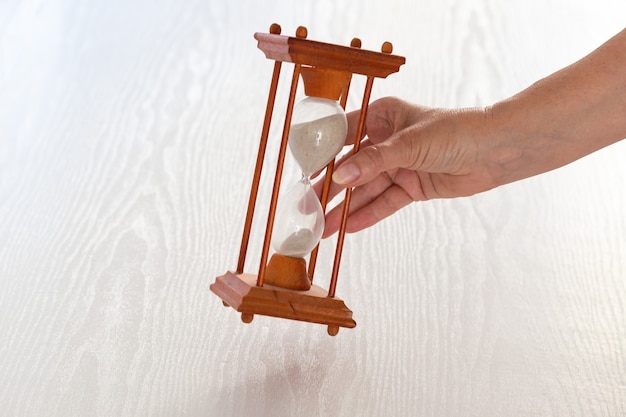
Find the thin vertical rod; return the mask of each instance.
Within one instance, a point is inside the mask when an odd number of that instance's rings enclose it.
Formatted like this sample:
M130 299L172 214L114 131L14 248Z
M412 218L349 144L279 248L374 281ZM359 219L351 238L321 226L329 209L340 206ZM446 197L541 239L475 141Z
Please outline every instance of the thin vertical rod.
M261 134L254 175L252 185L250 191L249 200L240 249L236 273L241 274L244 270L245 261L248 247L250 234L256 203L263 165L264 157L266 150L275 100L282 61L275 61L274 67L266 109L265 117Z
M332 182L332 174L334 167L334 159L327 166L325 175L326 175L321 195L320 200L322 211L325 215L330 186ZM310 255L308 271L308 276L312 284L313 280L317 257L319 250L320 243L318 243L313 250Z
M285 120L278 158L271 199L264 241L257 280L257 286L262 287L264 282L266 267L274 222L284 163L285 156L287 148L289 133L294 105L301 68L301 64L295 64L287 107Z
M320 199L322 211L325 215L329 195L330 187L332 183L332 175L334 168L334 159L326 166L325 179ZM320 243L318 243L311 253L309 261L308 274L311 283L313 280ZM350 76L340 100L341 107L345 110L351 81L351 77Z
M339 269L349 212L352 188L348 187L345 194L341 223L338 234L338 238L333 267L329 289L328 297L334 297L336 289L338 273ZM374 76L368 76L366 84L356 133L354 141L354 146L352 152L353 156L359 150L361 137L364 131L367 113L371 92L373 86Z

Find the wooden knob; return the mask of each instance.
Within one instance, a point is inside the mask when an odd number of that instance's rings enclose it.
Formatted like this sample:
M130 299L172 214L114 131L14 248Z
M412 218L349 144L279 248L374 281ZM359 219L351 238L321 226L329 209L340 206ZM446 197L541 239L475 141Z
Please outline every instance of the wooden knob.
M304 39L305 38L308 36L308 32L307 28L303 26L299 26L296 31L296 37Z
M384 42L381 48L382 53L391 54L393 50L393 46L392 43L385 41L387 42Z
M361 40L358 38L353 38L350 44L351 47L357 48L361 48L362 44Z
M269 34L274 34L278 35L281 33L281 29L282 30L280 25L276 23L273 23L270 27L269 32L271 33Z
M249 313L242 313L241 316L242 321L245 323L250 323L253 321L254 315Z

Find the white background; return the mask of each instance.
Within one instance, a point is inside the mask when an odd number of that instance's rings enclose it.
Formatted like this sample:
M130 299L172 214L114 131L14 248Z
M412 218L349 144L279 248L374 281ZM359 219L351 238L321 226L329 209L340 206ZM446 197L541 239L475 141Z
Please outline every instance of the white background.
M626 4L622 1L520 0L254 1L250 0L54 1L2 1L0 8L0 408L5 416L619 416L626 412L626 143L619 143L561 169L472 197L415 204L367 231L347 237L337 293L354 312L357 327L330 338L324 326L259 317L247 325L207 289L214 278L235 266L272 66L257 48L253 35L277 21L290 36L300 24L308 27L310 39L346 44L358 36L366 49L378 50L387 39L408 60L399 73L374 83L373 99L392 94L427 105L446 107L483 106L505 98L586 54L625 26ZM277 116L271 138L246 270L256 273L275 159L281 121ZM334 242L323 242L316 278L321 286L328 282ZM285 65L276 112L285 104L289 65ZM359 106L363 82L355 79L349 110ZM284 175L286 187L297 180L297 170L289 164Z

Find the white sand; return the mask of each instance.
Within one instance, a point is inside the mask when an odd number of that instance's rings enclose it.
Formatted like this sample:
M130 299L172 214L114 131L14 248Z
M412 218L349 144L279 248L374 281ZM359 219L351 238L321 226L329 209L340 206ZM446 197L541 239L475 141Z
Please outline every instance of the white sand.
M305 228L293 233L285 239L278 250L279 253L286 256L295 257L303 257L313 250L317 242L312 232L309 228Z
M341 114L337 114L318 119L310 122L301 123L292 125L290 130L289 143L290 148L293 155L303 172L305 176L309 176L326 166L341 150L345 143L347 131L347 123L345 115Z

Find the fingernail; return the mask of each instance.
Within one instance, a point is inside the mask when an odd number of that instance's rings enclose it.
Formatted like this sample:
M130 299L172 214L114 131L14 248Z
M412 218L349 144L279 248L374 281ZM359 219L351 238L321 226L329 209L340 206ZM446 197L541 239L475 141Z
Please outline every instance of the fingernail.
M354 181L358 178L360 174L360 170L356 165L352 164L343 164L334 172L332 177L333 181L339 184L346 184Z

